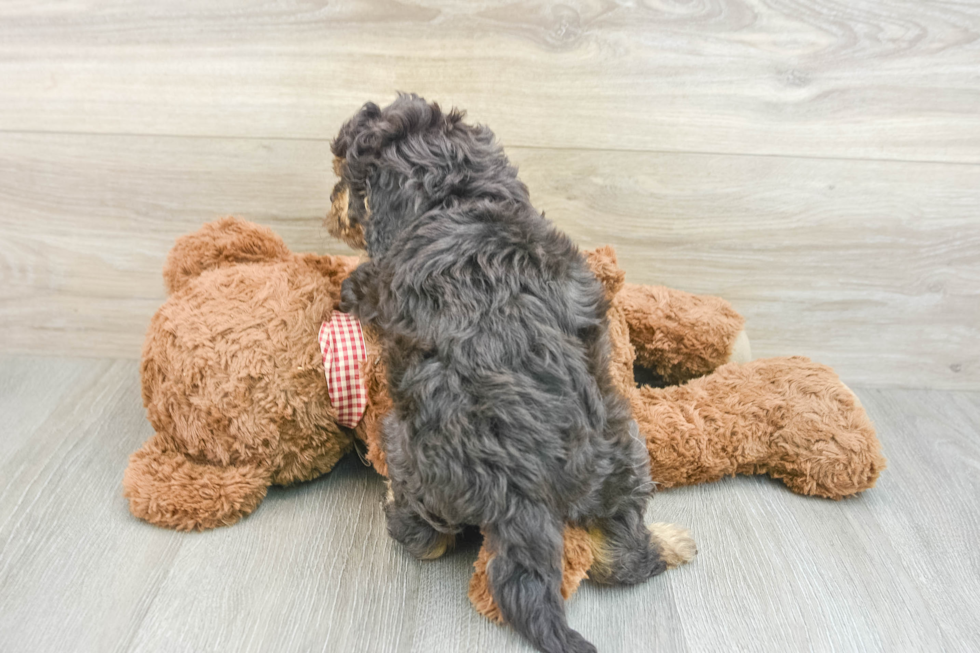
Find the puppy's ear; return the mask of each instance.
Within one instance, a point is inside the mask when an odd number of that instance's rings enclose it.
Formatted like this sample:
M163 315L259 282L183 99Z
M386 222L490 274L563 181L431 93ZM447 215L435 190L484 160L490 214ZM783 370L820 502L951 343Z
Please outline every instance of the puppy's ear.
M350 174L346 161L338 157L333 161L333 169L339 180L335 186L331 195L331 206L324 223L331 235L342 240L355 249L366 249L365 228L370 213L367 202L366 195L362 192L352 188L348 180Z
M393 139L398 128L385 117L383 112L374 102L368 102L342 128L336 139L330 145L335 156L344 160L348 173L344 177L353 191L364 190L365 183L375 168L384 146Z
M369 177L371 165L377 162L383 149L413 134L442 130L445 134L451 131L463 120L464 112L454 109L447 114L442 111L437 103L429 103L423 98L415 94L400 93L395 101L382 110L372 102L366 103L356 115L344 126L332 145L334 155L345 159L355 176Z
M381 109L374 102L368 102L350 119L343 125L337 136L331 143L331 150L335 157L342 159L357 158L363 153L370 141L374 140L370 134L372 125L381 117ZM378 149L379 142L374 149Z

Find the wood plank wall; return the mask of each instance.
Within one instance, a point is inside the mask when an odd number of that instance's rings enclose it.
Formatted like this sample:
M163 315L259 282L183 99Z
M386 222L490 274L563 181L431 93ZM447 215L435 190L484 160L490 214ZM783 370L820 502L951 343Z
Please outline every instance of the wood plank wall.
M942 0L652 0L645 2L448 2L435 0L150 2L41 0L0 3L0 351L138 357L145 325L164 297L159 269L175 237L221 215L236 214L274 226L294 249L342 253L320 226L333 181L328 146L340 123L368 98L385 103L400 89L468 109L471 119L490 124L518 165L538 207L585 246L614 243L630 279L725 296L746 316L754 351L759 356L805 354L835 366L847 382L861 384L980 389L980 4Z

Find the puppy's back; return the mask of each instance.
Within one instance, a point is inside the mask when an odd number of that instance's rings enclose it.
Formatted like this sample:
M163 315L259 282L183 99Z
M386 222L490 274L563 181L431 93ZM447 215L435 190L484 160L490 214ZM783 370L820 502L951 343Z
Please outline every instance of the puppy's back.
M572 242L526 205L480 203L429 217L406 240L396 256L391 293L400 303L396 321L388 329L401 336L391 368L395 403L406 407L415 437L444 463L413 470L426 476L428 487L443 488L447 504L466 486L466 495L486 497L472 506L458 505L462 514L450 516L466 523L485 523L503 506L505 485L517 485L524 494L560 504L583 494L591 471L568 466L588 467L598 452L592 451L604 426L605 406L595 377L605 360L605 301L603 291Z

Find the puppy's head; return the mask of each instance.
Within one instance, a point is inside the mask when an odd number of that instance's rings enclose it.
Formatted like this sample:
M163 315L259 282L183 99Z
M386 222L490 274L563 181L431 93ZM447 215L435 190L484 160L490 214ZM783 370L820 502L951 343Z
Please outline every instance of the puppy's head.
M390 198L374 196L386 192L385 186L397 186L394 180L412 178L415 171L430 162L418 160L430 156L430 146L434 139L445 138L463 118L463 113L455 110L444 114L436 103L429 103L415 94L401 94L394 102L383 109L371 102L364 105L357 114L345 123L331 145L334 172L339 179L331 195L331 206L325 224L331 234L357 249L367 249L367 233L372 216L371 205L388 206Z

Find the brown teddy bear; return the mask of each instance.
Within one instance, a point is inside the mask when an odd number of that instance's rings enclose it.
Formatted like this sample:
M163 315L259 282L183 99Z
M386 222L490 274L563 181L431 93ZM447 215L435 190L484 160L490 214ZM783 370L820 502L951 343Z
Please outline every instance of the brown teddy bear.
M132 514L151 523L180 530L204 529L233 524L259 506L268 487L312 479L329 471L359 438L366 444L367 458L382 475L386 472L379 422L390 406L385 375L372 333L363 333L366 356L359 369L366 391L366 407L353 428L342 427L326 381L321 327L331 321L343 279L356 267L357 258L292 253L270 229L227 217L179 239L169 255L163 273L170 297L151 320L143 350L141 369L143 402L156 433L131 457L123 482ZM797 356L738 363L731 358L748 358L742 318L723 300L655 287L626 284L610 247L587 253L591 265L605 285L612 304L610 312L614 375L630 402L651 456L651 475L661 488L705 482L736 474L768 474L800 493L838 499L871 487L884 466L875 432L857 398L827 367ZM594 561L594 546L586 532L566 529L564 594L569 597ZM655 524L652 531L672 565L684 563L695 553L673 527ZM500 619L487 591L485 569L491 555L482 549L470 590L470 598L481 613ZM636 378L657 380L655 385L687 383L665 387L638 384Z

